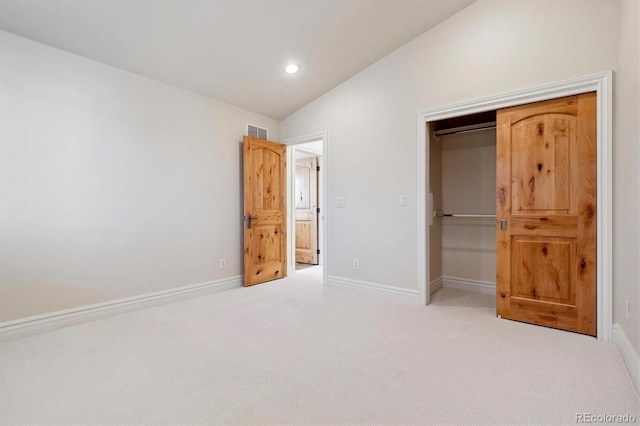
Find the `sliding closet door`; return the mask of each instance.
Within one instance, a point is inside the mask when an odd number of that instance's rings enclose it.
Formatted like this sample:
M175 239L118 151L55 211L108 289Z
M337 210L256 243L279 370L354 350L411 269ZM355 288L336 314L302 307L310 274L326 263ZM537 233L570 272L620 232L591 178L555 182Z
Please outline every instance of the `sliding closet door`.
M499 110L497 118L497 315L506 318L593 335L596 329L596 94L591 93Z

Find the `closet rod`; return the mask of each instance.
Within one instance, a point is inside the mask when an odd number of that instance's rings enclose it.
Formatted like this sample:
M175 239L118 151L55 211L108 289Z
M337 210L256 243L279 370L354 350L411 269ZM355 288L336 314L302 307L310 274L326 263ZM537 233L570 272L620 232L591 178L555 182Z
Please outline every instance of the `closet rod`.
M435 211L434 213L434 217L456 217L477 218L494 218L497 216L494 214L461 214L455 213L457 214L451 214Z
M437 136L441 136L461 133L465 133L483 130L494 129L496 128L496 123L494 120L493 122L464 126L447 129L438 130L433 133Z

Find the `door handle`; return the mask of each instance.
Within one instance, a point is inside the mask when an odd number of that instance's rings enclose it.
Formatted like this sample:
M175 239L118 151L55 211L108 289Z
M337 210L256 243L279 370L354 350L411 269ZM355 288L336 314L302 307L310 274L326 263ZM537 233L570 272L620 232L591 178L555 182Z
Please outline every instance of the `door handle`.
M507 229L507 219L501 219L500 224L501 231L506 231Z
M250 215L247 216L246 216L242 219L246 220L247 224L247 228L252 228L252 220L257 218Z

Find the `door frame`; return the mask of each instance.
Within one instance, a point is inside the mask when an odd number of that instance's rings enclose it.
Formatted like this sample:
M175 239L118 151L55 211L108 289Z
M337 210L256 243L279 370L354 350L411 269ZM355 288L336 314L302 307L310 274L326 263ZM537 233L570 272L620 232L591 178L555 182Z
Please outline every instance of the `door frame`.
M595 91L597 99L597 232L597 274L596 278L597 296L597 340L612 342L612 296L613 276L612 265L612 134L613 124L612 115L613 71L599 73L531 88L439 107L417 111L417 144L418 180L417 184L418 216L418 260L418 292L420 304L428 305L430 301L430 269L428 251L428 245L430 236L429 221L430 208L427 204L429 183L429 139L428 122L519 105Z
M322 186L321 211L318 220L322 220L322 245L321 249L322 261L322 269L323 283L325 282L328 272L328 209L328 166L329 162L328 155L328 132L321 132L302 136L283 139L282 143L287 145L287 184L289 189L287 192L287 201L290 211L294 206L295 159L294 156L294 146L306 143L321 141L323 150L322 157L321 182ZM293 214L288 214L287 218L288 246L287 250L288 268L288 276L295 274L295 220Z

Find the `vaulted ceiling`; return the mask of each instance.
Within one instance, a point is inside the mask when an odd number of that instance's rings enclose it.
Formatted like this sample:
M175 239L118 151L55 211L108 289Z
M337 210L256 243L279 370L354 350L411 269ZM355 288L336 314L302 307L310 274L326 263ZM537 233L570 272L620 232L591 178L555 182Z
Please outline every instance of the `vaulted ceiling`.
M278 119L282 119L470 4L475 0L0 0L0 29L79 55ZM297 62L301 68L297 74L287 75L283 68L290 62Z

